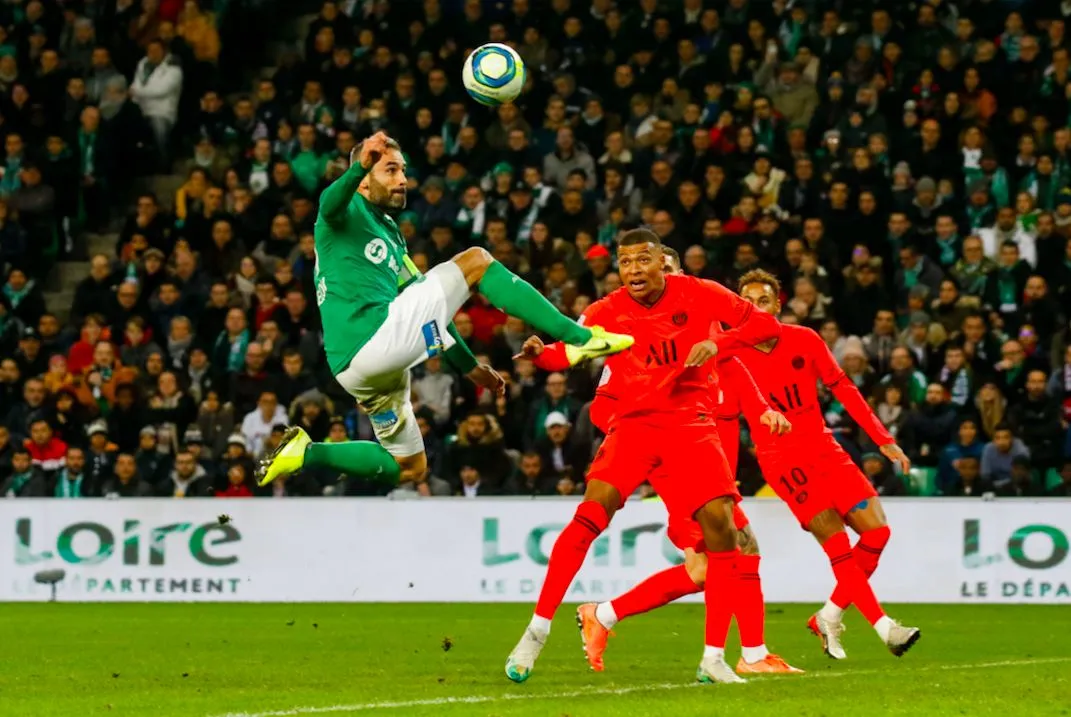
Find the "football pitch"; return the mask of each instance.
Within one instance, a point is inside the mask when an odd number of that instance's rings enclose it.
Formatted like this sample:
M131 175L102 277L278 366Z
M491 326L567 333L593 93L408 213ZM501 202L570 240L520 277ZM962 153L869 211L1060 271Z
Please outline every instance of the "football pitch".
M557 717L732 715L1071 715L1070 609L1059 606L895 606L890 613L923 629L923 639L903 659L892 658L854 611L848 615L844 643L850 658L837 664L825 657L804 625L813 605L768 605L767 643L807 675L754 678L744 685L695 686L694 673L702 649L702 605L673 606L620 624L606 654L607 672L592 674L584 663L571 605L560 610L549 642L528 683L515 686L503 676L503 663L531 613L526 605L430 604L56 604L0 604L0 714L10 716L152 715L162 717L281 717L285 715L453 715ZM730 637L730 665L739 657L735 632Z

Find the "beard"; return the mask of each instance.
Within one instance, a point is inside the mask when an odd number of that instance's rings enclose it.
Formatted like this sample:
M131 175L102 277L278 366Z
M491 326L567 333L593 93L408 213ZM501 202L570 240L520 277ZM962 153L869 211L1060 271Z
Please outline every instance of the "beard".
M394 191L388 190L386 186L377 182L370 174L369 179L369 200L376 206L385 210L391 209L396 210L404 209L407 201L407 195L405 191Z

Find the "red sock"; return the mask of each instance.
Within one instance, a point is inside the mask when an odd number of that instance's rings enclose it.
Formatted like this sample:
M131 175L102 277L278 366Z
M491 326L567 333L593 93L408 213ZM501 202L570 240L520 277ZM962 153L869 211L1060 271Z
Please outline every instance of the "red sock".
M853 557L868 579L875 572L881 555L890 538L890 529L887 525L866 531L861 534L853 549ZM850 604L850 596L837 585L830 599L836 606L846 609Z
M765 618L764 599L759 571L760 556L741 554L737 559L737 589L735 597L735 615L740 635L741 645L745 647L757 647L764 644L764 622Z
M848 536L843 531L834 535L822 546L830 561L837 583L837 590L843 590L849 598L849 603L855 604L861 613L872 625L885 615L870 586L867 578L853 556Z
M551 620L564 598L566 592L580 568L592 543L609 524L609 519L602 505L593 501L583 501L578 507L573 518L560 533L552 549L544 581L535 610L535 615Z
M696 584L689 575L685 566L682 564L653 574L611 602L614 612L619 620L634 615L641 614L674 601L683 596L699 592L702 588Z
M735 602L734 590L735 586L736 561L739 556L739 549L730 551L716 552L707 552L708 563L705 587L706 618L705 623L705 645L724 649Z
M854 547L853 552L856 561L868 578L876 571L882 553L890 538L890 528L886 525L862 533Z

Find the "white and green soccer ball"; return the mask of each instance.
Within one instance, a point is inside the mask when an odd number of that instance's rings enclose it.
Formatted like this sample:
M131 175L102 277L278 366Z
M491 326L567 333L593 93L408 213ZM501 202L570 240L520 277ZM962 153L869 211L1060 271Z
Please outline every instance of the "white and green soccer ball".
M507 45L495 43L488 43L474 50L465 61L462 73L462 81L467 91L477 102L489 106L495 106L513 101L520 94L525 82L525 67L522 59L518 53Z

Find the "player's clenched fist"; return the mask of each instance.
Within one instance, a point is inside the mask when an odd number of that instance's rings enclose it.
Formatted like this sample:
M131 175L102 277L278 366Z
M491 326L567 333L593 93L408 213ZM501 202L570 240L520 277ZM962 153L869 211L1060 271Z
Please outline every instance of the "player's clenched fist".
M380 131L363 141L359 147L359 161L362 167L367 170L371 169L379 160L387 148L388 137L384 132Z
M694 345L685 361L685 367L697 367L701 366L717 355L718 351L717 344L711 340L704 340Z
M493 368L485 364L479 364L467 374L468 378L473 381L476 385L488 390L492 391L497 395L504 395L505 389L505 382L501 375L496 372Z
M513 357L514 359L521 358L533 359L541 355L546 347L543 342L538 336L531 336L523 343L520 353Z
M767 410L760 418L760 424L768 427L772 435L783 435L791 431L792 426L789 420L782 414L773 410Z

